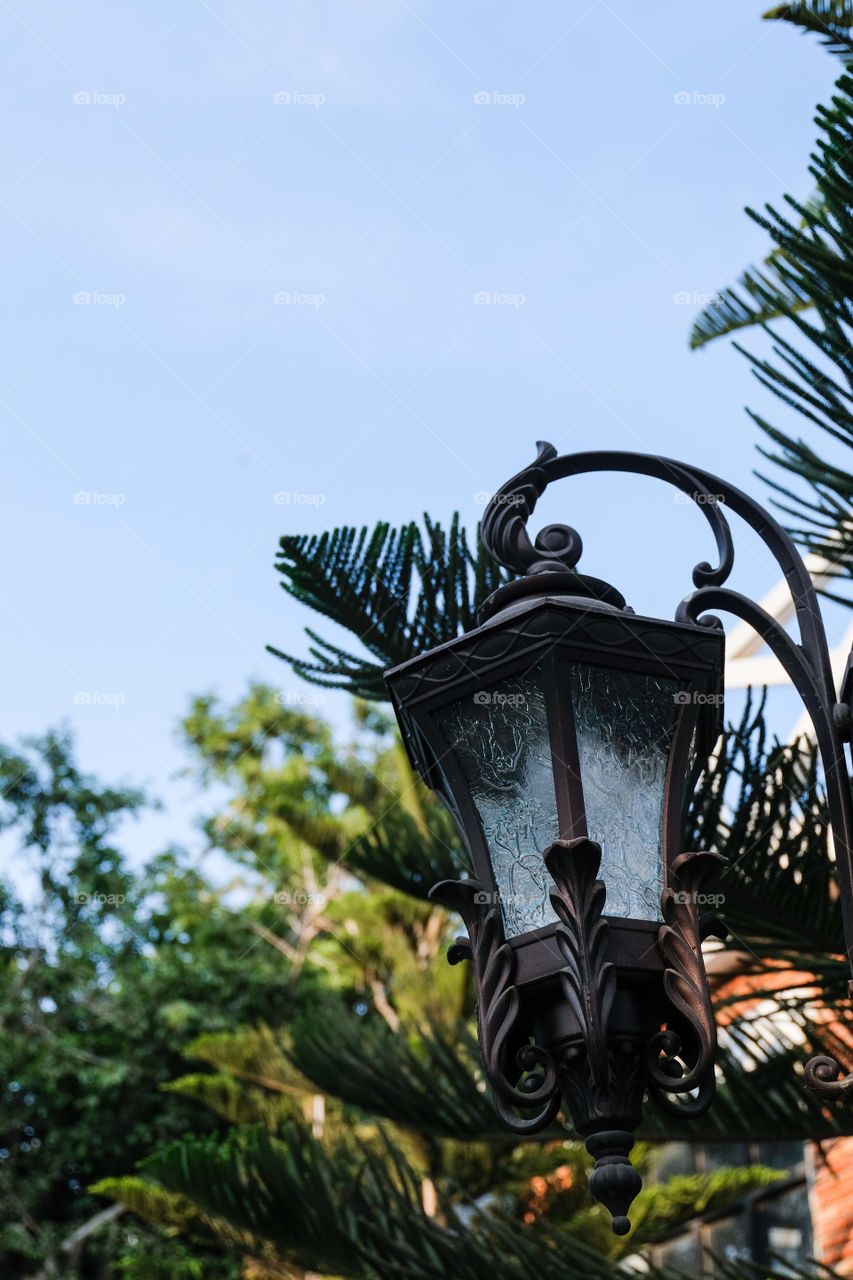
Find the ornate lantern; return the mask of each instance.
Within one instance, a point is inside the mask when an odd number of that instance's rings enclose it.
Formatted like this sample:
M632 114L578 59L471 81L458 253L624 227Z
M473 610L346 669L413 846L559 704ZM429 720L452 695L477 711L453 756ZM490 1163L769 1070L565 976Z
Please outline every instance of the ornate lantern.
M468 847L475 877L434 886L431 896L459 913L469 933L451 949L450 961L472 960L477 989L480 1048L498 1114L516 1132L533 1132L552 1122L563 1100L595 1163L589 1188L612 1213L614 1232L628 1232L628 1208L642 1183L629 1158L645 1095L680 1116L701 1115L713 1099L716 1034L700 944L716 922L702 911L707 881L725 860L719 854L681 849L686 806L721 729L724 636L717 618L698 618L707 607L727 608L753 624L785 665L813 716L824 762L844 765L841 743L850 718L835 708L822 625L811 581L797 551L771 517L738 490L684 464L634 454L588 453L559 458L551 445L540 445L537 459L496 493L485 513L481 537L495 559L521 576L498 590L484 605L479 628L388 671L386 677L407 748L417 772L448 806ZM525 525L546 485L557 478L596 470L636 472L668 480L699 504L715 534L720 563L694 569L696 592L679 606L674 623L636 616L614 587L576 571L582 541L568 526L550 525L532 543ZM726 504L747 520L775 553L791 584L804 643L799 647L756 605L722 586L733 564L731 536L720 507ZM846 916L851 919L849 784L829 791ZM838 1065L819 1058L806 1071L812 1086L837 1091Z

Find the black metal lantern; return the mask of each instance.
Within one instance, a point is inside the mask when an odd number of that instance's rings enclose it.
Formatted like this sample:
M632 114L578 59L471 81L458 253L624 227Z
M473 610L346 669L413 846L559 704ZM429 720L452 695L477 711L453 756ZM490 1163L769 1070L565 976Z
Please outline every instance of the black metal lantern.
M706 606L729 608L756 625L783 663L791 650L810 657L755 605L721 586L734 560L729 531L719 507L727 503L757 528L776 555L782 546L801 626L815 623L826 648L813 588L798 553L771 517L738 491L680 463L632 454L592 453L559 458L551 445L540 445L537 460L497 492L483 517L483 543L500 563L523 576L499 589L484 606L478 628L385 674L407 748L419 775L447 804L468 847L475 877L436 885L430 895L460 913L469 933L452 948L450 960L472 959L477 987L480 1047L498 1113L515 1132L533 1132L552 1122L563 1100L595 1161L589 1188L610 1209L616 1233L628 1231L627 1211L642 1182L628 1159L646 1092L664 1109L686 1116L703 1113L713 1099L716 1034L700 944L715 922L702 909L707 881L724 861L720 855L681 849L686 805L721 728L724 636L717 618L697 619ZM613 587L576 571L581 538L568 526L550 525L532 543L525 524L550 480L594 470L627 470L667 479L699 503L716 536L720 562L694 570L697 591L680 606L674 622L637 617ZM822 696L810 658L807 694L791 674L813 714L825 763L828 749L837 763L846 721ZM850 792L846 784L830 797L844 902L850 915ZM810 1065L810 1084L831 1088L839 1068L823 1059Z

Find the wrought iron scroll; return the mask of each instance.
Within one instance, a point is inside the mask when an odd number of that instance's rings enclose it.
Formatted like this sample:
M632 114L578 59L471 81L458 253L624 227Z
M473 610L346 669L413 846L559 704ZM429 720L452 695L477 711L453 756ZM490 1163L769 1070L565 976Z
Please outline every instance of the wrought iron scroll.
M536 460L495 494L484 515L481 532L485 546L501 563L519 572L565 567L566 559L548 551L548 538L571 547L572 566L579 557L580 540L568 526L548 526L533 543L525 527L542 492L556 479L597 472L619 472L654 477L682 490L699 508L715 537L719 563L700 562L693 570L693 583L697 590L681 601L675 619L713 627L722 625L708 610L722 609L746 621L772 650L800 695L813 724L824 773L834 843L847 957L853 973L853 798L844 747L851 739L851 709L839 702L832 675L826 635L816 591L805 564L793 541L768 511L747 494L712 473L665 457L618 451L594 451L558 456L553 446L539 442ZM752 528L772 554L791 591L799 637L796 643L777 620L748 598L724 586L734 564L733 541L724 510L732 511ZM833 1059L821 1055L808 1063L804 1078L817 1094L830 1099L853 1090L853 1073L841 1081L842 1069Z
M704 1113L713 1099L715 1080L716 1027L701 953L702 933L699 905L702 887L727 861L720 854L703 852L678 855L670 869L670 883L662 894L661 903L664 922L658 933L658 947L665 963L664 989L674 1013L671 1026L657 1034L650 1042L647 1063L650 1082L655 1099L662 1108L679 1116L693 1118ZM692 1102L672 1103L667 1095L688 1093L695 1090L699 1092Z
M429 897L461 915L468 931L467 938L458 939L448 954L452 964L468 958L473 966L477 999L478 1036L484 1068L493 1092L495 1110L506 1125L521 1134L537 1132L554 1119L560 1106L556 1067L545 1050L525 1039L519 1044L519 1017L521 1002L518 990L514 983L514 954L505 938L498 902L476 880L443 881L433 887ZM536 1113L522 1117L516 1115L516 1109Z

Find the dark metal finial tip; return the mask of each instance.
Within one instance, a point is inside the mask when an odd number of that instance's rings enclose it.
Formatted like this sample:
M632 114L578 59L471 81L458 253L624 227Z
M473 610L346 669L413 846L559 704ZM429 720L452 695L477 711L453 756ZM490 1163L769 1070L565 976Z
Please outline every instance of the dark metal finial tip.
M587 1152L595 1158L595 1166L589 1177L589 1188L591 1193L612 1215L611 1229L618 1235L625 1235L630 1229L630 1222L626 1213L642 1187L642 1180L636 1169L632 1166L628 1157L634 1142L633 1135L629 1131L615 1129L596 1132L586 1139Z

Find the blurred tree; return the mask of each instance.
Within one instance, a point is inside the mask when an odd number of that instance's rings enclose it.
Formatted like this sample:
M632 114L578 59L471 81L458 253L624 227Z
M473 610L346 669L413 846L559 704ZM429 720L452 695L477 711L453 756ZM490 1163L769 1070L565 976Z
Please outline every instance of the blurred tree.
M234 1020L280 1021L285 1011L282 977L288 966L267 947L258 946L257 928L276 928L283 911L271 898L235 910L224 891L216 891L179 850L168 850L135 875L117 844L122 825L139 814L146 800L135 787L107 787L79 771L68 735L55 732L25 742L18 750L0 747L0 839L16 885L0 883L0 1272L3 1276L104 1275L105 1259L122 1255L126 1274L132 1275L126 1223L88 1194L87 1185L107 1172L131 1168L141 1156L201 1122L180 1095L160 1091L180 1067L179 1047L198 1034L232 1026ZM204 1275L234 1275L234 1265L209 1255ZM158 1239L164 1276L168 1274L168 1252ZM201 1121L202 1130L215 1131L213 1119Z

